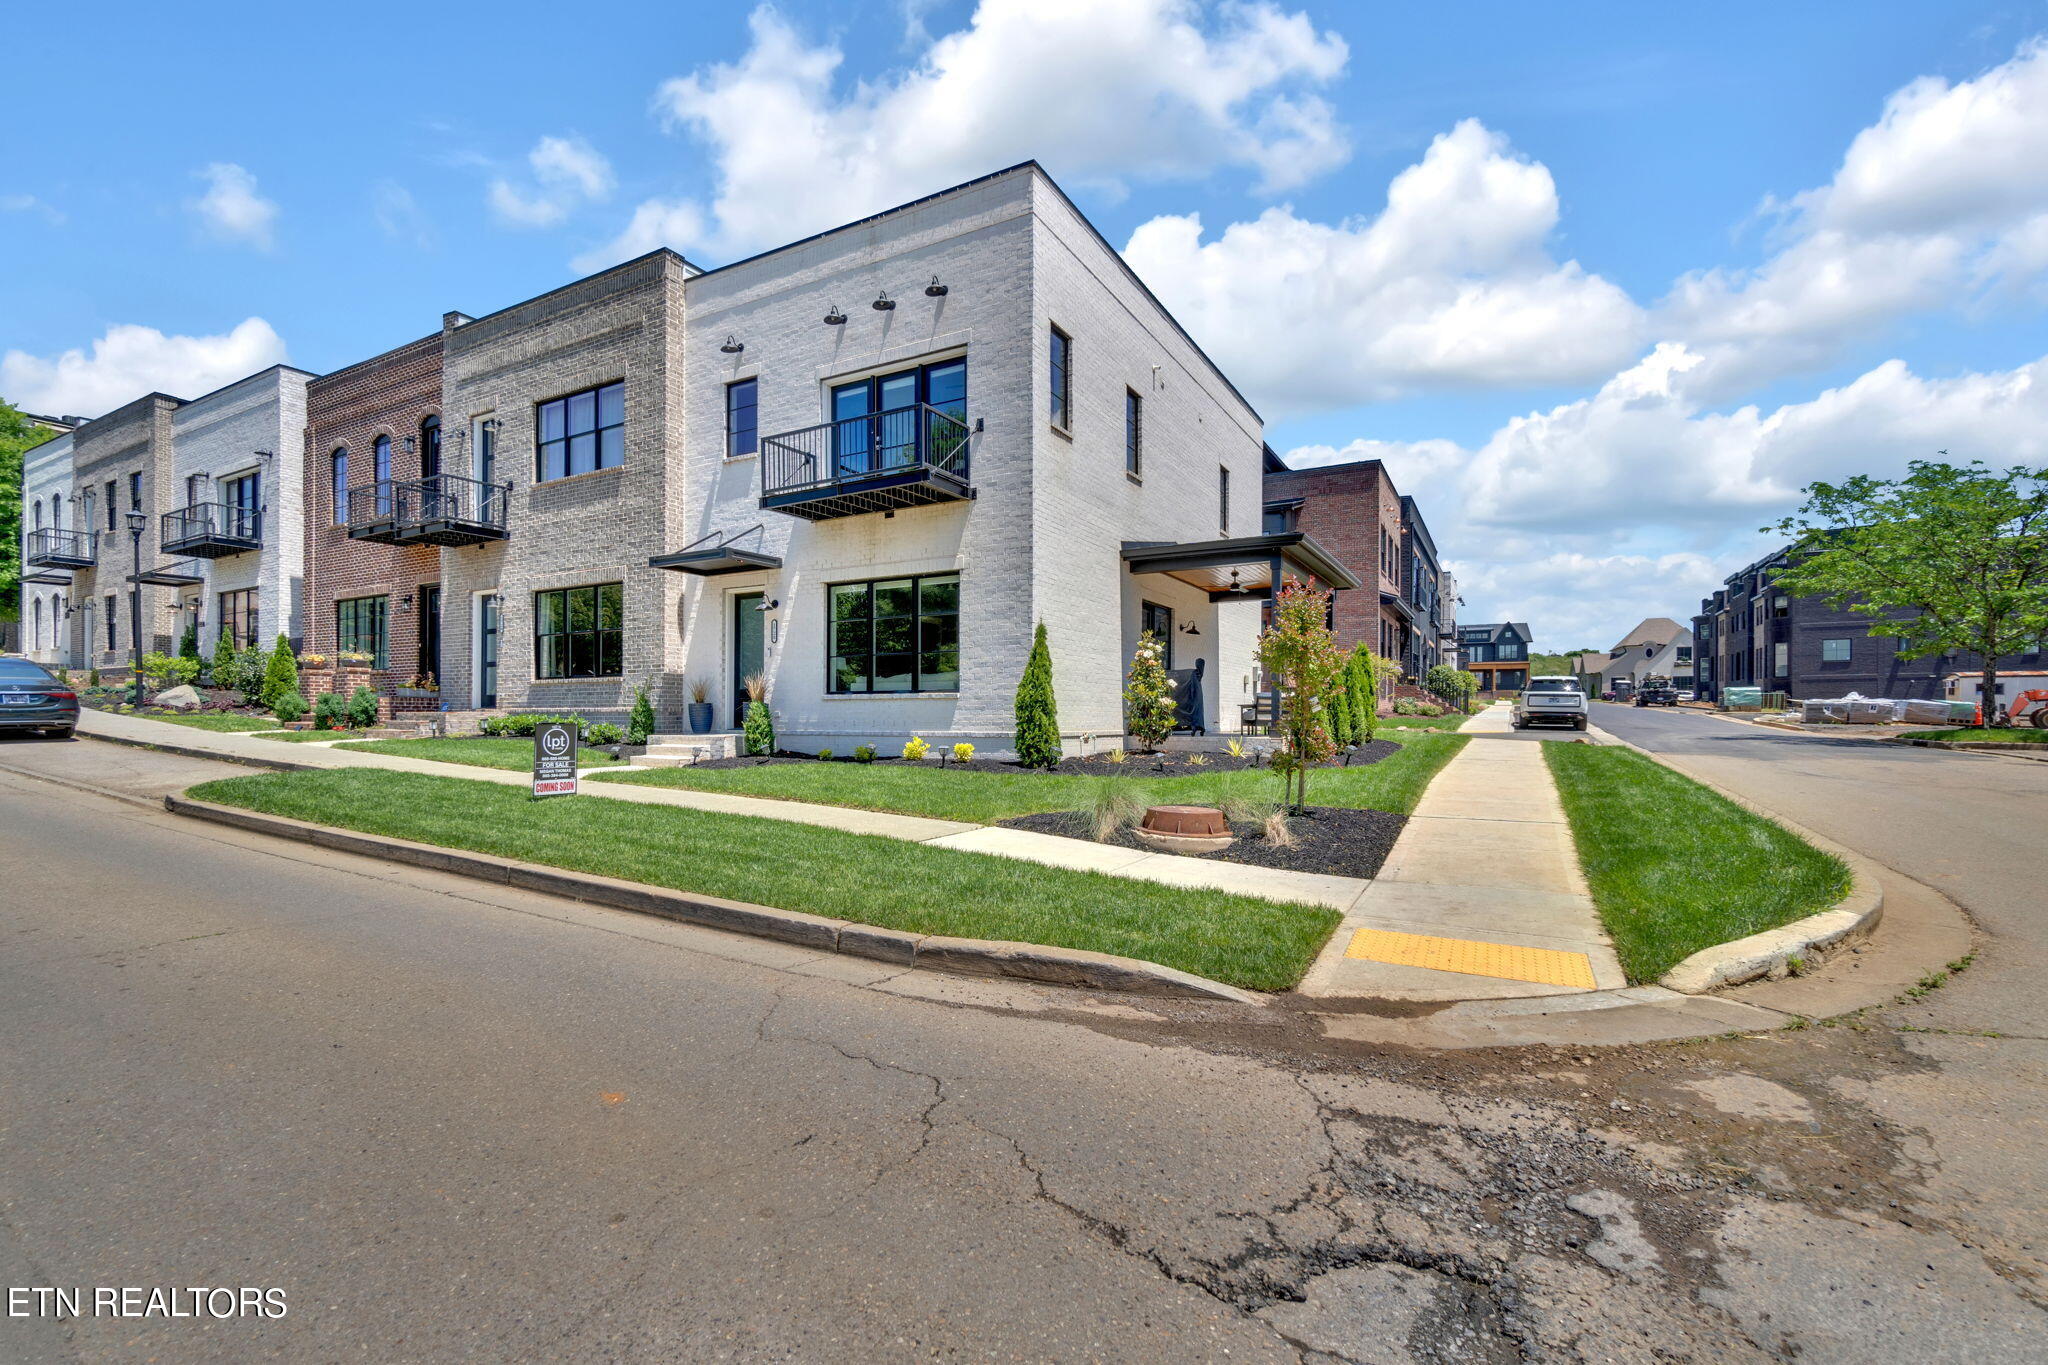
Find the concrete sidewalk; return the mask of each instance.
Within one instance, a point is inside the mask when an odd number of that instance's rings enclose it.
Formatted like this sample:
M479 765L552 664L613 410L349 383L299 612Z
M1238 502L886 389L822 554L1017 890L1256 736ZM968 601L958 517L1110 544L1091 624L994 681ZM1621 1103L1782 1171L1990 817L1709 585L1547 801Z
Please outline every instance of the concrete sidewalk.
M1584 883L1569 826L1538 744L1470 743L1434 778L1377 877L1352 907L1300 987L1304 995L1322 999L1385 999L1435 1002L1585 993L1620 988L1628 984ZM1508 709L1497 704L1468 722L1464 733L1507 734Z
M1371 883L1363 879L1295 872L1122 848L1013 829L910 815L688 789L612 783L584 783L580 790L587 796L785 821L1024 860L1046 865L1287 902L1300 902L1350 910ZM528 773L429 761L334 747L324 743L268 740L242 733L216 732L87 708L81 714L78 733L195 756L316 769L371 768L528 787Z

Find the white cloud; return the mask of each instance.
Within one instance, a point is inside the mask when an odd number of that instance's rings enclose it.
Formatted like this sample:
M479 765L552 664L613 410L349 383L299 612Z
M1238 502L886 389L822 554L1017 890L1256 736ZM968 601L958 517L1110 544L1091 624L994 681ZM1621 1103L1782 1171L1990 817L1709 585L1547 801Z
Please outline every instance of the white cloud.
M433 226L411 192L401 184L387 179L377 183L372 189L372 212L381 230L392 239L410 244L423 250L432 249L436 240Z
M73 348L48 359L12 349L0 357L0 391L19 407L47 414L97 416L153 390L191 398L286 359L285 343L264 319L252 316L224 334L200 336L168 335L153 328L132 324L113 325L86 350Z
M189 204L212 234L225 241L241 241L268 251L273 244L273 228L279 213L279 205L259 195L256 177L239 164L215 162L194 174L208 182L207 192Z
M37 212L53 226L62 226L66 220L66 214L35 195L24 193L0 195L0 212L19 213Z
M664 245L681 253L702 242L705 234L703 212L696 204L657 200L645 201L636 208L630 221L616 238L573 259L572 268L585 274L628 260Z
M1345 161L1349 149L1329 107L1314 91L1341 73L1349 54L1342 39L1264 1L1223 5L1213 18L1194 0L981 0L966 28L934 41L907 72L837 90L833 82L844 55L835 44L811 45L770 5L753 10L751 47L736 61L711 65L663 84L656 102L665 119L708 143L719 182L707 215L719 251L742 252L787 241L1026 159L1039 158L1056 174L1099 185L1205 176L1227 168L1247 168L1269 191L1299 184Z
M607 198L614 184L610 163L584 139L543 136L527 155L535 186L531 189L516 186L506 178L493 179L488 192L488 203L502 222L521 227L549 227L563 220L579 203Z
M1560 212L1555 184L1546 167L1514 155L1502 136L1469 119L1434 140L1420 162L1395 177L1379 215L1333 225L1311 222L1280 206L1204 242L1197 216L1156 217L1134 231L1123 255L1219 362L1271 415L1355 404L1422 390L1587 382L1624 365L1642 344L1642 315L1623 290L1571 261L1557 262L1546 249Z

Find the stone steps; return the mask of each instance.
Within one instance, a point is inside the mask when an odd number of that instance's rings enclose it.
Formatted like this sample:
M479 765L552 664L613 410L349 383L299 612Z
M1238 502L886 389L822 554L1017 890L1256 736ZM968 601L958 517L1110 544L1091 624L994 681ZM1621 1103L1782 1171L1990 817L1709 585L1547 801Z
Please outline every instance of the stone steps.
M739 756L743 737L735 733L692 734L650 734L646 753L630 756L627 761L630 766L645 767L677 767L715 759Z

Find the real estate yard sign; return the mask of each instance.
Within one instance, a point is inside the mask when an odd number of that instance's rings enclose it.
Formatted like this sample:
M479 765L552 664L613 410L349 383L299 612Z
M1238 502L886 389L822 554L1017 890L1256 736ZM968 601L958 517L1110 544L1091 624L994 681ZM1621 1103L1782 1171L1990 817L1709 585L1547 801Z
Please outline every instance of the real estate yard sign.
M536 728L532 791L535 797L572 795L577 793L577 726L549 721Z

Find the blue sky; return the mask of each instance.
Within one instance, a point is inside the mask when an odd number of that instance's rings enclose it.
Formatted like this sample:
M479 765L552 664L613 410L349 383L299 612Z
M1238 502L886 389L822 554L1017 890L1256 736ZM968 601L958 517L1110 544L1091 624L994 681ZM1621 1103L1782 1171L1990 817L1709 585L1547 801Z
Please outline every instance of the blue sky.
M2048 327L2040 273L2048 257L2048 62L2029 45L2048 28L2044 4L1461 5L911 2L867 5L546 7L210 7L167 25L160 7L22 11L10 20L21 52L0 144L0 300L0 394L37 410L100 411L151 386L189 394L279 357L323 371L432 330L446 308L481 314L662 241L711 265L1027 156L1038 156L1267 414L1271 444L1299 462L1379 455L1419 498L1465 584L1467 619L1529 618L1546 646L1604 645L1645 614L1689 615L1700 593L1755 551L1800 484L1932 450L2041 460Z

